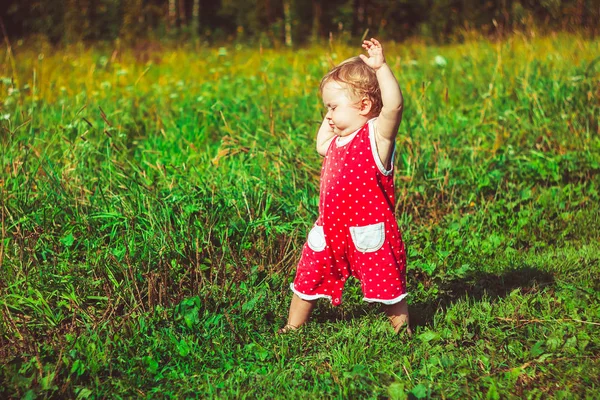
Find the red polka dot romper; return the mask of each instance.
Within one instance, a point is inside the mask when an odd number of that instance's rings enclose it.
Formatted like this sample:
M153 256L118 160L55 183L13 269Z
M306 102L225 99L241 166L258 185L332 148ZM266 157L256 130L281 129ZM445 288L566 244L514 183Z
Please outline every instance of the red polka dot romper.
M291 289L302 299L311 300L323 297L330 299L334 306L341 304L341 297L344 284L351 274L360 281L365 301L392 304L399 302L406 296L406 255L394 212L394 197L393 168L386 170L380 160L376 147L372 119L349 138L335 138L328 149L321 171L319 217L307 238Z

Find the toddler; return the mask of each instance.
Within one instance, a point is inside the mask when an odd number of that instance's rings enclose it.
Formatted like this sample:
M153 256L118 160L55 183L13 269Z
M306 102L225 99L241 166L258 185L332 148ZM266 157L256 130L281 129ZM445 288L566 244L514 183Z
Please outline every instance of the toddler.
M408 311L406 303L406 254L394 213L393 160L396 136L403 112L403 100L400 88L384 57L382 45L374 38L364 41L362 46L368 54L346 60L325 75L320 84L320 91L327 113L317 135L317 152L325 157L321 171L319 217L308 235L291 289L293 293L287 324L281 329L281 333L296 329L307 321L318 298L328 298L334 306L340 305L343 286L349 277L353 276L359 280L365 301L381 303L397 333L405 323L408 328Z

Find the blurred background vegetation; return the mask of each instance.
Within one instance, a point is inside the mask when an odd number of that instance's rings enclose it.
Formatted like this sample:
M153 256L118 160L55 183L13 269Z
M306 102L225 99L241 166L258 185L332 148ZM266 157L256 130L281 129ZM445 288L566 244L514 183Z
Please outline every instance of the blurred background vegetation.
M10 37L42 37L55 44L66 44L84 41L110 41L118 38L125 41L166 39L185 40L203 40L209 43L240 41L270 46L303 44L333 35L359 38L369 28L369 35L375 35L386 40L401 40L411 36L417 36L436 42L459 41L474 33L501 37L513 31L576 31L595 36L600 31L600 1L596 0L394 0L314 0L308 1L288 0L8 0L5 7L0 8L5 33Z

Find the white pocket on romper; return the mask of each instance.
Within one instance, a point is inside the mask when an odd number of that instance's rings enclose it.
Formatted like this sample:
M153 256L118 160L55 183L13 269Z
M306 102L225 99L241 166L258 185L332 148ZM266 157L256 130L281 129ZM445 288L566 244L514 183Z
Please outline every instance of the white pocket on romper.
M385 228L384 221L376 224L359 227L350 227L350 233L356 249L362 252L375 252L381 248L385 240Z
M315 225L311 230L308 235L307 241L308 245L313 251L318 252L325 250L326 245L323 226Z

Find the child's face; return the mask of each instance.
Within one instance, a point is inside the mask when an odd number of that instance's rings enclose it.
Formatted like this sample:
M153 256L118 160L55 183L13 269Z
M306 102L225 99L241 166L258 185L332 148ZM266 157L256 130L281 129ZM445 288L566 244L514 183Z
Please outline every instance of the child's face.
M369 110L365 113L365 108L360 99L354 99L345 84L333 80L328 82L323 86L322 95L323 101L328 110L325 117L334 133L339 136L346 136L351 134L363 126L368 120L366 115Z

